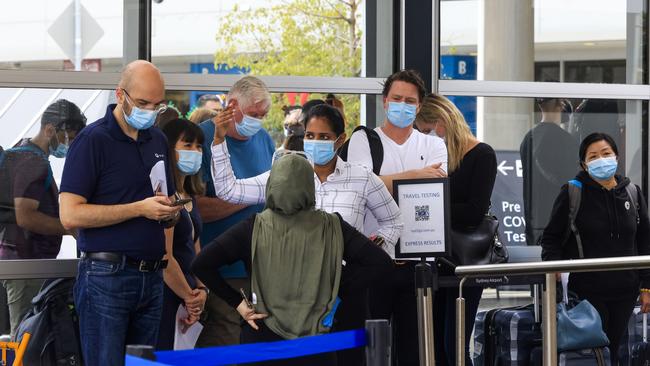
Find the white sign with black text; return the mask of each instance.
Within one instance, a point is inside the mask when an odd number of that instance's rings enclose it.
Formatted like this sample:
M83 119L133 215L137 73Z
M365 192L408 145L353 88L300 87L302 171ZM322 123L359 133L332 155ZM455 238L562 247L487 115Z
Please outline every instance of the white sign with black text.
M445 256L451 251L448 245L449 229L448 190L447 179L428 179L426 180L403 180L394 182L394 189L396 200L402 214L402 219L404 223L404 229L397 247L396 254L397 258Z

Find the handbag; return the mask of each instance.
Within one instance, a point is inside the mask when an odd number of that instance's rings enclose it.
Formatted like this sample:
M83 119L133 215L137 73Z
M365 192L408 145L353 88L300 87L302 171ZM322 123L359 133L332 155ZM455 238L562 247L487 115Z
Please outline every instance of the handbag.
M506 246L500 240L498 234L499 221L494 215L486 214L478 226L461 230L451 229L452 253L452 258L455 263L461 265L479 265L505 263L508 261L509 257Z
M563 302L557 305L557 348L559 352L570 350L578 350L582 349L604 347L609 345L609 340L602 328L602 323L601 318L597 310L586 300L579 301L575 298L570 298L569 305Z

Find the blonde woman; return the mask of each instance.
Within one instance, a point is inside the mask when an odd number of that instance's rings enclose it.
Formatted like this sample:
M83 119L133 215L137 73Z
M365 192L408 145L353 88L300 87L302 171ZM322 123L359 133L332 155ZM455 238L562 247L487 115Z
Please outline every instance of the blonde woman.
M496 176L497 165L495 152L490 146L477 140L472 134L462 114L450 100L441 95L429 94L425 98L415 121L414 127L424 134L434 134L444 139L448 150L448 174L450 182L452 228L457 229L471 229L479 224L490 207L490 199ZM436 296L434 305L436 350L437 357L440 361L439 365L455 365L455 360L454 339L456 339L454 323L455 319L455 300L458 296L458 288L440 288ZM481 287L466 287L463 292L466 302L465 334L471 334L482 291ZM466 337L465 353L467 365L472 363L469 357L469 337ZM451 269L442 264L439 270L442 274L452 274Z

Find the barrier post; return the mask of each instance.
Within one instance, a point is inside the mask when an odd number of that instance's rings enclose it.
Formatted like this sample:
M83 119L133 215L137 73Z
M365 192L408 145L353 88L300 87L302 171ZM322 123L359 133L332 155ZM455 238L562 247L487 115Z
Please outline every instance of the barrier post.
M426 258L422 258L420 263L415 266L415 279L417 295L418 327L419 352L420 366L435 366L433 323L433 294L436 289L437 283L437 277L434 281L434 273L428 263L426 263Z
M368 366L391 366L391 328L388 320L384 319L379 319L377 320L366 320L365 326L367 343L365 351L367 363Z
M460 282L459 287L459 296L456 300L456 366L465 366L465 336L466 338L465 329L465 300L463 296L463 286L466 280L466 277L463 277Z
M13 366L23 366L23 360L26 349L31 337L31 333L25 332L22 337L21 341L15 349L15 358L13 364Z
M534 320L536 324L540 324L540 315L539 308L540 310L539 303L539 284L534 284L533 287L533 304L534 316Z
M556 294L556 273L545 273L545 286L543 295L542 310L543 316L542 320L543 326L543 366L553 366L557 365L557 341Z
M149 345L126 345L126 354L140 358L152 361L156 361L156 357L154 353L154 347Z

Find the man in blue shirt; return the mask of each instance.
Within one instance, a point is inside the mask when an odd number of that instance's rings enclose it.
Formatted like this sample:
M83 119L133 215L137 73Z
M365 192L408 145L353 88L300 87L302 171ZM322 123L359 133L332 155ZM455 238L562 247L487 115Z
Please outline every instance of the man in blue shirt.
M227 110L222 113L232 113L233 121L228 130L226 141L230 154L231 163L235 174L238 178L248 178L270 170L275 146L270 136L262 127L262 120L269 111L271 104L271 97L267 87L260 79L250 76L245 76L234 84L228 94ZM216 198L211 173L211 148L215 131L212 119L199 124L205 135L202 167L203 177L206 184L206 196L199 198L197 202L204 223L201 244L205 246L233 225L263 210L264 205L247 206L230 204ZM206 304L207 318L201 335L197 343L198 347L239 344L240 318L238 313L223 300L214 295L210 295ZM220 272L234 288L248 288L247 274L242 261L233 265L221 268Z
M117 105L109 105L105 116L82 130L70 147L65 164L60 191L60 219L66 229L79 229L78 247L82 253L74 294L76 309L79 316L80 334L84 363L88 365L124 365L125 344L138 344L155 345L161 316L163 287L162 270L166 266L164 227L166 223L172 224L182 206L173 206L170 197L176 192L169 168L168 145L164 134L153 126L158 113L164 109L164 81L158 69L149 62L139 60L126 65L116 92Z

